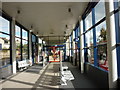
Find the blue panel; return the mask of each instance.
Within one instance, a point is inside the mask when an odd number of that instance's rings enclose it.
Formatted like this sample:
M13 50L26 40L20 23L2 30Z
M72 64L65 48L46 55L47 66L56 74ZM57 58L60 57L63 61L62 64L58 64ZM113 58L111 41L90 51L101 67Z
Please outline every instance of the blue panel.
M80 48L80 28L78 26L78 48Z
M93 28L93 39L94 51L94 65L97 66L98 66L97 53L96 40L96 28ZM95 11L93 7L92 12L92 23L94 26L95 22Z
M116 42L119 43L120 43L120 31L119 22L120 24L119 19L119 13L116 13L115 16L115 23L116 37ZM118 73L118 77L120 77L120 54L119 56L120 52L120 46L119 46L115 49L117 49L117 59ZM118 8L118 2L114 2L114 7L115 9Z

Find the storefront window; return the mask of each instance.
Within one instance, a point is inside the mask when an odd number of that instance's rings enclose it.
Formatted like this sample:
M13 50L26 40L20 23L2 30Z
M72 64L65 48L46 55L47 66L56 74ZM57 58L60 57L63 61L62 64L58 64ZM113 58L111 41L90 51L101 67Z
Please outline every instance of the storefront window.
M10 22L6 19L0 16L0 23L1 21L0 28L0 65L4 66L10 64Z

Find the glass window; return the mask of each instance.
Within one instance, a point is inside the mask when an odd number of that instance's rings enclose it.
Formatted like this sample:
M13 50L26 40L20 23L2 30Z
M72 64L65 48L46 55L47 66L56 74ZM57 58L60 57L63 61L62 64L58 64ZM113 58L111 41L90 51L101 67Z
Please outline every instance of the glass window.
M22 40L22 57L23 61L24 59L28 59L28 41L24 40Z
M86 39L87 47L93 46L93 30L91 30L87 32L86 35Z
M104 16L105 18L105 3L102 1L100 1L95 7L95 23L96 23L102 19Z
M22 57L23 61L24 59L28 59L28 32L26 30L22 29Z
M20 37L21 39L21 28L19 26L15 25L15 35L16 37Z
M28 32L26 30L22 29L22 38L28 40Z
M96 27L96 32L97 44L108 42L107 41L106 28L106 21L103 22L97 26Z
M96 55L98 55L98 59L99 67L104 68L102 69L108 70L107 56L107 41L106 28L106 21L103 22L96 27L96 31L97 43L98 47L97 45L98 51L97 50L98 54Z
M36 38L35 35L32 35L32 42L36 42Z
M0 15L0 23L1 21L0 27L0 31L5 33L10 34L10 22L2 17Z
M85 35L86 35L86 39L87 49L87 58L89 63L93 64L94 63L93 52L93 30L88 31Z
M104 68L102 69L108 70L108 66L107 55L107 44L103 44L103 45L98 46L98 59L99 67Z
M0 20L2 23L0 25L0 65L4 66L8 64L10 64L10 22L2 17L0 15Z
M19 38L15 38L16 46L16 58L17 60L21 60L21 39Z
M85 25L87 31L91 26L92 28L92 12L90 12L88 16L87 16L85 20Z
M15 25L15 36L16 48L16 58L17 62L19 60L21 60L21 28L19 26Z

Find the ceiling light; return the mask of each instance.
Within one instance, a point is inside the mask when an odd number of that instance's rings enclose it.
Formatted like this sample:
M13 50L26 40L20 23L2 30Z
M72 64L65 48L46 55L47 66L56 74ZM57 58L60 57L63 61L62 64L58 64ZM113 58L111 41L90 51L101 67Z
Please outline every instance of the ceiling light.
M68 25L66 23L65 27L68 28Z
M68 8L68 12L71 12L71 8Z
M30 32L33 32L33 30L30 30Z

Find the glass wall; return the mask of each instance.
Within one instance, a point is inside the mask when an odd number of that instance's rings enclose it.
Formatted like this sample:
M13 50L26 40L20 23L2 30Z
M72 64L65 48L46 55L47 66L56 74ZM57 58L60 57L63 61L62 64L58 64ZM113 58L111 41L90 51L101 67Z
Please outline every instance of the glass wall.
M107 55L107 40L106 25L106 20L104 21L98 25L96 27L96 37L97 41L96 39L97 43L97 54L98 66L106 70L108 70L108 66ZM101 20L106 16L105 13L105 2L99 2L95 7L95 23L99 22Z
M85 39L84 37L85 41L84 39L85 48L84 46L85 54L86 54L85 59L88 59L85 61L87 61L92 64L94 64L94 65L99 67L105 70L108 70L107 57L107 40L106 25L106 20L103 18L106 16L105 13L105 4L104 2L100 0L97 5L93 8L92 9L90 13L88 14L84 20L85 21L84 28L85 30L84 31L85 35L84 33ZM94 24L94 28L93 26Z
M104 68L108 69L108 65L107 61L108 63L107 58L107 41L106 28L106 21L103 22L97 26L96 27L96 35L97 41L98 55L97 53L98 57L98 63L100 67ZM104 66L105 67L103 67L103 66Z
M16 49L16 58L17 62L19 60L25 60L29 58L29 53L27 52L29 52L28 48L29 50L28 39L28 31L25 30L20 27L22 26L15 25L15 35Z
M9 21L1 16L0 17L0 65L4 66L10 64L10 21Z

